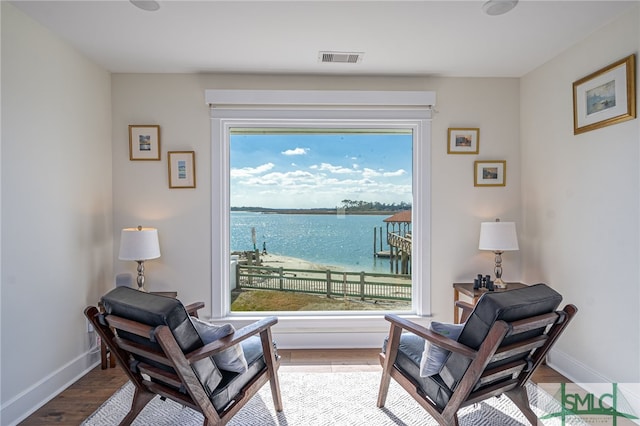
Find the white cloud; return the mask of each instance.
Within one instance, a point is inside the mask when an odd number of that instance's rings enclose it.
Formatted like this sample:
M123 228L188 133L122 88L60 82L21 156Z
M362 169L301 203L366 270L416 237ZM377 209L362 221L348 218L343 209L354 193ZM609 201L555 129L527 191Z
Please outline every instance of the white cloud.
M327 171L331 173L340 174L349 174L354 173L356 172L352 169L340 166L335 166L329 163L321 163L320 166L315 165L310 168L315 169L323 171Z
M274 172L258 176L253 176L248 179L238 182L243 185L252 186L265 186L276 185L282 187L287 187L305 185L315 185L317 181L315 175L304 171L298 170L284 173L278 172Z
M232 171L232 205L258 205L266 207L329 207L339 204L339 200L356 197L364 200L390 203L411 200L412 186L410 181L406 182L404 177L409 175L404 169L386 172L382 169L365 168L355 164L351 168L325 163L316 164L305 170L298 169L284 172L276 171L274 164L268 163L254 168L245 168ZM401 176L402 182L396 178ZM390 178L394 178L392 183Z
M289 149L281 152L281 154L288 156L302 155L306 155L309 151L309 149L307 148L303 148L297 147L294 149Z
M258 175L266 172L270 170L274 167L274 163L267 163L262 165L261 165L254 168L248 167L243 168L239 169L231 169L230 174L232 178L247 177Z
M387 172L383 173L383 176L386 177L391 177L402 176L406 174L407 172L403 169L399 169L399 170L392 172Z
M368 168L364 168L362 172L362 176L366 178L368 178L377 177L381 175L378 171Z

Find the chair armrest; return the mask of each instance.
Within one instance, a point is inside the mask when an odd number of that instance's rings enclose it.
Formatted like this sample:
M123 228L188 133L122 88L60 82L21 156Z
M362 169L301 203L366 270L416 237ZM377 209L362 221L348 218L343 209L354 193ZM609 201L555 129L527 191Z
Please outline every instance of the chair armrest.
M185 305L185 308L188 314L189 315L198 318L198 313L196 312L200 309L204 308L205 305L204 302L195 302L188 305Z
M473 311L474 307L473 305L467 302L463 301L456 301L455 304L456 307L461 309L462 310L460 318L460 323L465 323L468 318L472 311Z
M395 326L413 333L427 340L431 343L446 350L458 353L466 357L474 359L478 352L454 340L434 332L420 325L407 320L393 314L386 314L385 319Z
M268 317L246 326L225 337L210 343L185 355L185 356L191 363L208 357L229 348L254 335L260 334L267 330L278 322L278 319L274 316Z

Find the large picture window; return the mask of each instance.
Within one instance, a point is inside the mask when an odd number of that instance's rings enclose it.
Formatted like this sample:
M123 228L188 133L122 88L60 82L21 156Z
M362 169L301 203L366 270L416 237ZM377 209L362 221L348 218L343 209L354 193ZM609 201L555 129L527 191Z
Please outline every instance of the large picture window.
M235 310L234 290L240 293L249 282L274 286L287 285L287 278L300 273L292 271L259 270L265 264L256 264L258 270L252 275L235 269L240 262L246 265L271 256L294 257L300 266L337 266L329 281L325 270L323 280L331 283L328 298L326 284L315 284L321 293L314 296L326 299L362 301L360 295L348 295L351 280L360 289L360 272L393 275L396 280L407 280L410 295L403 301L390 299L386 302L365 296L365 304L405 303L385 309L424 316L430 314L430 166L430 131L431 107L436 102L433 92L332 92L286 91L227 91L213 90L206 93L207 102L211 105L212 136L212 313L214 318L265 314L273 309L281 314L295 313L297 328L306 311L323 314L322 327L333 327L330 315L358 315L372 312L360 308L346 310L323 306L316 310L280 304L278 309L268 307L263 311L245 307ZM368 236L365 260L346 259L338 250L314 250L304 245L323 232L347 234L345 230L360 228L360 219ZM389 252L388 231L412 240L411 248L393 252L399 261L391 266L390 258L374 257L374 251ZM293 214L295 209L304 209L307 215L317 208L314 224L305 223L311 218ZM383 222L401 211L407 224ZM247 292L277 293L279 289L247 289ZM354 214L359 208L366 212L370 223ZM299 247L294 250L288 247L296 236ZM392 144L397 148L385 151L383 144ZM346 282L344 272L357 273L357 277L347 276ZM370 214L375 208L384 214ZM333 147L334 154L323 153ZM334 327L343 327L341 319ZM286 235L276 234L284 228Z
M413 137L412 129L333 128L297 128L233 128L230 132L230 246L232 259L230 295L232 312L273 311L411 311L411 232Z

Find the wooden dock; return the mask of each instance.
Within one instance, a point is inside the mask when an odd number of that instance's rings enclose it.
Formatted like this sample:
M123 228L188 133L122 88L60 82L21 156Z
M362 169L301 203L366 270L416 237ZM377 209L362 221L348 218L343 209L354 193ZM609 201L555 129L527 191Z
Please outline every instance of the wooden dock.
M386 224L387 228L386 242L389 247L387 251L383 249L383 232L382 227L378 228L374 228L373 243L373 257L380 258L390 259L390 272L396 274L407 275L411 275L411 255L412 251L411 232L411 225L412 215L411 210L406 210L397 213L383 220ZM379 233L379 249L377 246L378 238Z
M380 250L382 251L377 251L375 254L376 257L381 258L390 258L391 256L391 252L388 250Z

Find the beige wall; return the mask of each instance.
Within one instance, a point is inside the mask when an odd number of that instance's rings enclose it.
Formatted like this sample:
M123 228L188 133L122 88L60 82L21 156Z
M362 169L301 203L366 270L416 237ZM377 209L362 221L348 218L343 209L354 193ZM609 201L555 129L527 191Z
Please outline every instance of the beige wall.
M574 375L575 380L598 382L640 382L640 318L638 306L640 299L639 249L640 215L639 156L640 124L638 119L573 136L572 105L572 82L632 53L638 54L640 43L638 6L631 12L523 78L521 84L521 108L523 236L524 277L528 281L547 281L564 295L566 301L576 304L580 310L575 322L557 346L558 350L551 359L551 363Z
M7 425L44 401L83 374L99 356L87 354L91 343L82 309L99 298L99 284L112 278L113 265L112 254L112 221L110 75L64 44L4 0L1 4L2 79L2 256L0 381L1 385L1 424Z
M452 321L452 281L469 280L479 272L492 273L493 254L477 252L479 222L499 217L517 221L520 216L519 139L519 83L517 79L384 78L232 75L135 75L117 74L113 77L114 193L114 239L119 241L119 228L140 224L158 227L161 241L162 258L146 263L146 277L152 291L176 289L183 300L210 299L210 215L211 195L211 163L209 110L204 101L204 89L224 89L409 90L434 90L438 98L437 113L433 121L432 144L432 191L432 310L437 320ZM163 162L129 162L127 128L128 124L160 124ZM196 151L197 189L168 190L166 151L183 149ZM477 159L505 159L508 163L507 187L502 188L474 188L473 183L473 162ZM480 155L447 155L447 127L480 127ZM506 278L520 280L519 253L507 253L505 257ZM116 260L116 272L133 272L135 264Z

